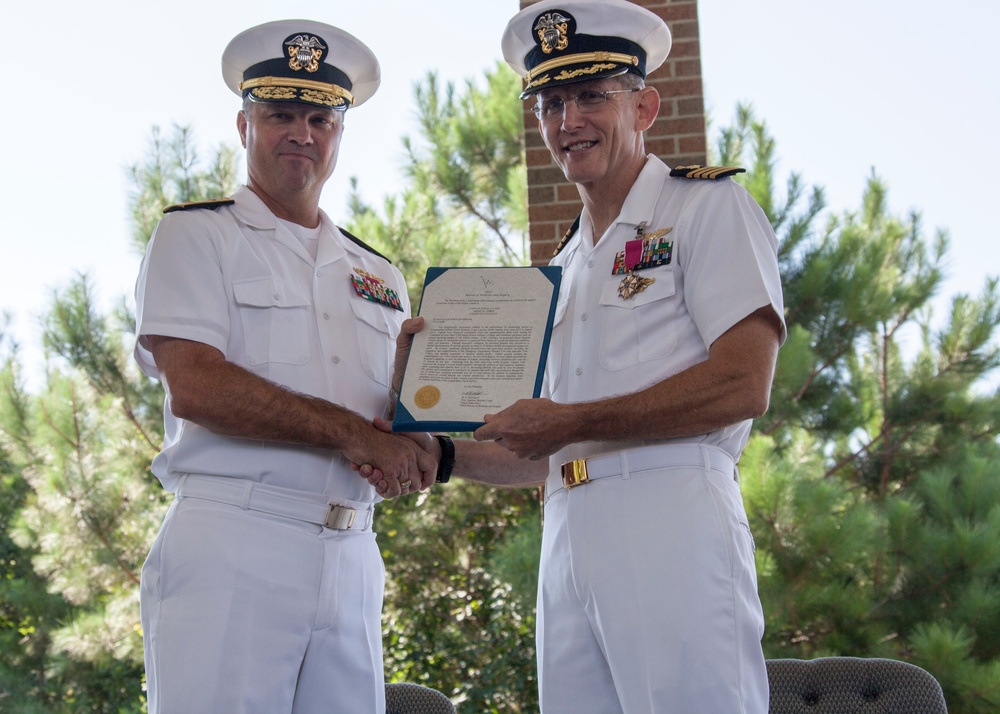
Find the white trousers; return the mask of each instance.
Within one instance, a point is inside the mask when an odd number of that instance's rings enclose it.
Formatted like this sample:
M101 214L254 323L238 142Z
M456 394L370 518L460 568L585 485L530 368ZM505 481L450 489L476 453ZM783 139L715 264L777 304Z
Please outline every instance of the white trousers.
M541 710L546 714L767 714L768 685L761 643L764 621L757 590L752 539L735 475L689 464L628 473L553 493L546 505L538 599L537 638Z
M384 584L383 563L372 531L338 531L199 499L179 498L172 504L141 572L141 610L150 714L383 714L385 706L380 618Z

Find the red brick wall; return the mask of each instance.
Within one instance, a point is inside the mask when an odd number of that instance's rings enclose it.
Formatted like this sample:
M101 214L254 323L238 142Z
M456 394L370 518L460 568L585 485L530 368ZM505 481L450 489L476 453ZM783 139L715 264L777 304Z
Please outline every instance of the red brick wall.
M646 150L660 157L670 166L706 163L707 147L696 0L632 0L661 16L667 22L672 34L672 47L666 62L647 78L647 84L657 87L661 96L660 115L645 136ZM534 100L525 101L526 153L528 175L529 225L532 264L547 264L557 243L581 210L581 203L575 186L567 181L552 160L538 133L536 119L530 110ZM538 0L521 0L521 8L527 7Z

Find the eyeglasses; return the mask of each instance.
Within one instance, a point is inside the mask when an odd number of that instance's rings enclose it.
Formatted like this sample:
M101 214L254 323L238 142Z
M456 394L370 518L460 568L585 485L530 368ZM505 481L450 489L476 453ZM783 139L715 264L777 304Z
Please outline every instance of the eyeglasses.
M533 108L535 115L542 121L547 121L563 115L567 102L574 102L581 113L588 113L595 112L606 103L609 95L616 94L637 92L643 88L636 88L604 91L586 90L570 98L565 98L558 96L547 97L539 101Z

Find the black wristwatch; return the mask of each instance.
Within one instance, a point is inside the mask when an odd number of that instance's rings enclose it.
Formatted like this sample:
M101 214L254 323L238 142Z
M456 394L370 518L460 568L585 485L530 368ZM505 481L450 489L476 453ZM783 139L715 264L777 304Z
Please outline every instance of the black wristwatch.
M435 480L436 483L448 483L455 464L455 448L453 440L449 437L444 435L434 435L441 445L441 455Z

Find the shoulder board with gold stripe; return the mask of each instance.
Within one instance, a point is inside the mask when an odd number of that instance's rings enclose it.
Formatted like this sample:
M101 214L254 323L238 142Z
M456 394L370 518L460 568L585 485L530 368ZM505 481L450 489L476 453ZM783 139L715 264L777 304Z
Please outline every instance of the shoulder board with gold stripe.
M165 214L177 211L182 211L194 209L214 209L222 206L234 204L234 199L228 198L215 199L189 202L171 205L163 209L163 213Z
M670 177L690 179L705 179L716 180L734 175L735 174L745 172L744 168L738 167L689 165L691 166L681 166L673 168L670 172Z
M553 258L559 254L569 241L579 227L582 214L579 214L569 229L565 233L560 241L557 245L552 255Z
M370 246L343 228L338 225L338 230L347 238L364 249L382 258L391 264L392 261Z

